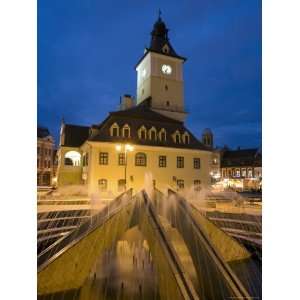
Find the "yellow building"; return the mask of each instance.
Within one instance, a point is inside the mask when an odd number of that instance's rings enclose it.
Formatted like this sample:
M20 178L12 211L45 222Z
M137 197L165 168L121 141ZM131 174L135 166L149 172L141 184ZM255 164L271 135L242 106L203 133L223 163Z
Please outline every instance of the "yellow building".
M58 186L84 184L90 193L117 194L127 188L132 188L137 191L143 187L145 182L145 177L160 189L169 187L178 188L193 188L198 189L211 184L212 167L217 168L216 155L212 148L213 144L212 133L205 132L200 142L185 126L184 121L187 115L184 104L184 92L183 65L186 59L177 54L170 43L168 36L168 30L160 16L153 28L150 46L136 65L137 77L137 101L128 95L123 96L119 111L110 112L106 119L99 124L88 127L61 123L60 146L58 153Z

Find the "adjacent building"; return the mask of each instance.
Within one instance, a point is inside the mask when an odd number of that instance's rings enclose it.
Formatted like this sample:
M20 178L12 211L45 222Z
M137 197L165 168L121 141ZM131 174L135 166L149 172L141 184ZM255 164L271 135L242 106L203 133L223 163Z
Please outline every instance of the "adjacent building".
M58 186L84 184L90 193L116 194L121 192L126 188L132 188L136 191L140 189L150 180L160 189L170 187L179 189L188 188L198 190L211 184L212 178L220 169L220 155L213 150L213 134L209 129L205 130L202 137L197 138L184 124L187 114L185 109L183 67L186 58L177 54L170 42L166 25L160 16L152 29L150 46L146 49L136 65L137 79L137 99L125 94L120 104L120 109L109 113L104 121L90 126L81 126L62 122L60 136L60 144L57 155L58 159L57 182Z
M250 149L239 149L235 150L223 149L221 152L221 174L222 180L224 187L228 187L232 188L236 190L261 190L262 172L262 157L260 149L256 148L252 148Z
M54 140L50 133L48 129L44 127L38 127L37 130L37 186L52 186L53 170L53 165L54 149L55 145Z

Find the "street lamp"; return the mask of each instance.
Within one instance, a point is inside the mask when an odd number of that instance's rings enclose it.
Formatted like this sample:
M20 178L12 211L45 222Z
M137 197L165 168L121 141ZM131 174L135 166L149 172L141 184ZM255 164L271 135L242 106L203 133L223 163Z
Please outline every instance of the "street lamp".
M125 190L126 192L127 178L127 152L131 152L135 149L134 148L132 145L128 144L122 145L118 144L117 146L116 144L116 150L117 152L121 152L123 149L124 153L125 158L124 156L125 163L124 166L124 171L125 175L124 173L125 185Z

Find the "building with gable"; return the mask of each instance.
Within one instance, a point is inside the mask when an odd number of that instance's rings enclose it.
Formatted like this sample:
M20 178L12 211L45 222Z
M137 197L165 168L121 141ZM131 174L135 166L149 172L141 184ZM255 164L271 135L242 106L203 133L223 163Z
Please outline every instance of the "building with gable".
M204 131L201 139L197 138L184 124L187 114L184 103L184 91L183 66L186 59L176 53L169 40L167 28L160 15L152 30L150 46L144 50L144 54L136 65L137 77L137 99L126 94L122 99L119 110L109 113L107 117L103 122L88 127L61 123L60 144L58 152L58 159L57 182L58 186L84 184L90 193L100 192L117 194L127 188L132 188L137 191L143 187L146 173L151 174L154 183L160 190L169 187L181 189L190 187L198 190L202 187L210 185L212 177L212 167L216 168L220 162L219 157L213 150L213 136L210 130Z
M221 176L224 187L229 187L234 189L243 191L248 190L262 190L262 154L260 148L255 148L230 150L225 148L221 152Z

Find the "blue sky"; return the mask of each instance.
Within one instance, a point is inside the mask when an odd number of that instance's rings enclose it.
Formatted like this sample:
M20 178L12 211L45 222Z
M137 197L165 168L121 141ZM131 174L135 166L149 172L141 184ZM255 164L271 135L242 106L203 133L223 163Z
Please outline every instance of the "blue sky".
M252 147L261 145L261 0L218 0L152 1L132 0L128 1L70 0L38 0L38 124L48 127L57 140L62 116L68 124L89 125L101 122L110 111L116 110L119 103L120 96L126 93L136 95L136 75L134 66L143 53L144 47L149 45L152 27L157 18L159 7L162 12L162 17L170 30L169 35L171 43L178 54L188 58L184 67L186 109L190 112L186 122L187 126L199 138L203 129L209 127L214 131L215 144L221 146L225 144L231 147Z

